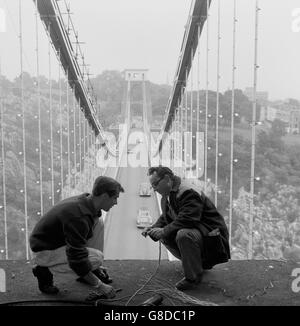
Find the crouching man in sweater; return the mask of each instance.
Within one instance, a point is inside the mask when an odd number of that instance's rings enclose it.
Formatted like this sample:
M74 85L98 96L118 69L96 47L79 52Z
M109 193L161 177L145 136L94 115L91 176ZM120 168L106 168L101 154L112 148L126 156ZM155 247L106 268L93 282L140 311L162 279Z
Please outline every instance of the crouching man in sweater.
M37 278L40 291L47 294L56 294L60 290L53 283L53 275L49 269L60 264L67 264L75 274L80 277L77 280L96 288L108 298L112 298L116 295L113 287L107 284L112 282L105 270L100 268L103 262L103 254L100 250L88 247L88 240L92 238L101 216L101 210L107 212L116 204L120 192L124 192L123 188L116 180L104 176L100 176L95 180L91 194L87 193L65 199L55 205L46 213L42 217L35 226L30 237L30 245L31 249L34 253L34 262L36 266L33 269L33 273Z

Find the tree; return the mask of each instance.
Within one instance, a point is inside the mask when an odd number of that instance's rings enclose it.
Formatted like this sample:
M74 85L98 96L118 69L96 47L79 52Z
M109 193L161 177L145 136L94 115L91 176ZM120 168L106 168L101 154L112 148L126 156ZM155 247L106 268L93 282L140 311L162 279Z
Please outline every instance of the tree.
M272 123L271 131L270 132L270 137L273 137L280 138L286 135L286 130L287 124L281 120L277 119L275 119Z
M258 195L254 197L253 236L253 242L254 258L275 259L283 258L285 248L287 243L290 247L300 245L300 214L299 189L291 186L276 184L277 191L269 194L263 198ZM243 189L241 189L238 197L234 202L234 211L237 216L237 227L232 239L233 249L233 258L236 258L236 254L240 259L243 252L243 258L247 258L247 254L249 239L249 217L251 195Z

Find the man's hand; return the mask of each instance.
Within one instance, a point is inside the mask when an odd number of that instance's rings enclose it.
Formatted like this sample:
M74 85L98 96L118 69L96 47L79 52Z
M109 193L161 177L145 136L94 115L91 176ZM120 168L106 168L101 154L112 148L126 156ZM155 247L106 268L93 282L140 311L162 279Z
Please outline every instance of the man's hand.
M150 229L147 233L154 241L157 241L161 239L162 237L163 239L164 233L164 229L162 228L154 228Z
M86 283L94 287L98 286L98 284L99 278L92 273L92 271L90 271L90 272L83 277L82 277Z
M107 299L111 299L115 297L116 296L116 292L114 288L111 286L104 283L99 280L99 281L97 285L98 286L94 286L98 295L102 295Z
M97 277L91 272L88 273L88 274L83 277L83 278L86 282L88 284L94 288L97 293L98 296L102 296L107 299L111 299L115 297L116 296L116 292L114 288L111 286L104 283Z
M149 233L149 231L153 228L150 227L148 227L144 229L141 234L145 237L147 237Z

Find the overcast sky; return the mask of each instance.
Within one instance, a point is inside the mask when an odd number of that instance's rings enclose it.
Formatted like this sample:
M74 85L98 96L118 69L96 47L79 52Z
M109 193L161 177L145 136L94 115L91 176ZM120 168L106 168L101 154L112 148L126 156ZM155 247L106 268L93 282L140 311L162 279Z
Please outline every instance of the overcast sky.
M192 0L69 0L74 22L79 34L79 40L85 42L83 49L92 74L96 75L106 70L122 70L130 68L142 68L149 69L149 80L155 83L171 83L174 77L185 26ZM300 8L299 0L260 0L258 55L258 63L260 67L258 75L258 90L269 91L271 99L281 99L289 97L300 98ZM236 73L236 88L243 88L253 85L255 0L238 0L237 4ZM19 65L18 30L18 0L0 0L0 13L5 14L6 22L6 29L2 31L0 22L0 48L2 73L13 79L18 73ZM232 87L232 68L233 0L221 0L221 92ZM35 39L34 4L32 0L22 0L23 13L24 69L32 74L36 73L35 56ZM212 0L209 30L209 88L215 90L216 82L217 0ZM203 29L200 45L200 87L205 89L206 57L206 28ZM48 71L47 56L47 45L45 33L40 24L40 56L41 72L47 75ZM55 63L53 60L52 76L56 75ZM196 62L194 66L194 77L197 67Z

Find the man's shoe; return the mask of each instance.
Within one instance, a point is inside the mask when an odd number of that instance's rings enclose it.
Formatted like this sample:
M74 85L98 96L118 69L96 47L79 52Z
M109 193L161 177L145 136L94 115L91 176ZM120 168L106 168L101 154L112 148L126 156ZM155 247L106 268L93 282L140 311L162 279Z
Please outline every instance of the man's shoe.
M201 284L202 279L202 275L201 275L195 280L189 280L185 278L181 279L180 281L176 283L175 287L179 290L182 291L189 290L195 288L200 282Z
M60 291L59 290L56 286L53 285L53 275L48 268L48 267L37 266L32 269L32 271L34 276L37 277L39 290L43 293L48 294L56 294Z
M211 270L213 267L214 266L204 263L203 265L203 269L206 270Z

